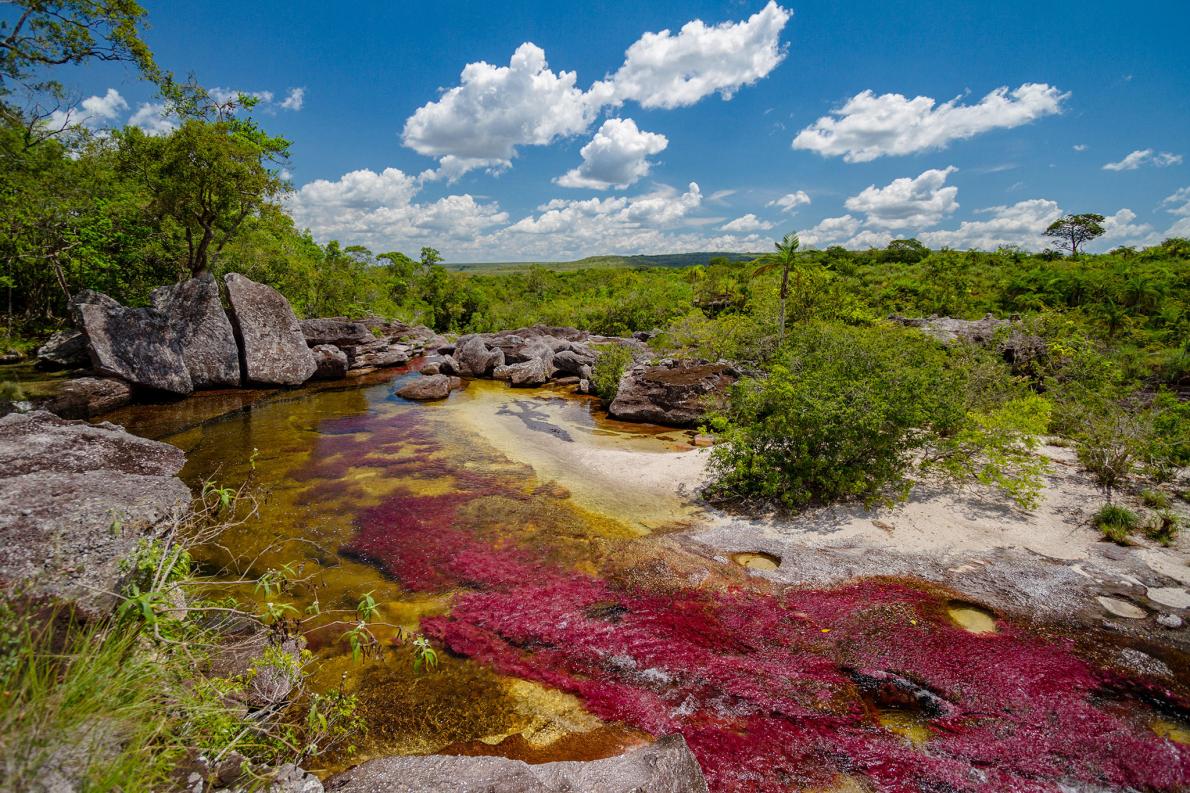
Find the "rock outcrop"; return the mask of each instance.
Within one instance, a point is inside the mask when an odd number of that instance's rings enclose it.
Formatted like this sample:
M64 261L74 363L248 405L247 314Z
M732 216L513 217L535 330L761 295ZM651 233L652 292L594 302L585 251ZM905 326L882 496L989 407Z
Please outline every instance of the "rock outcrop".
M331 344L321 344L310 348L316 363L315 379L341 379L346 376L348 369L348 355L336 346Z
M375 341L375 337L364 323L338 317L330 318L311 319L301 321L301 328L308 345L312 347L323 345L333 345L342 349Z
M505 356L502 349L490 347L483 336L472 334L460 337L457 342L452 356L453 364L459 376L466 377L484 377L490 375L496 367L505 365Z
M88 292L72 299L72 308L85 335L92 367L97 374L121 378L133 384L173 394L184 395L191 393L194 386L182 354L181 344L165 313L152 308L127 308L101 293Z
M140 541L188 510L191 493L177 475L185 461L184 452L173 446L133 436L117 426L66 420L44 411L0 417L0 585L18 597L67 603L86 616L101 616L114 608L124 575L120 565Z
M460 378L439 374L432 374L411 379L401 385L395 393L402 398L419 401L428 401L445 399L451 391L462 387L463 383Z
M739 373L729 364L724 362L686 361L667 360L655 365L640 363L625 371L621 379L616 396L609 408L609 413L617 418L632 421L641 421L680 426L690 426L699 422L711 408L721 406L726 398L727 390L739 377Z
M67 330L55 333L37 350L38 368L49 370L84 367L89 365L90 359L87 351L86 336L79 330Z
M948 317L910 318L893 315L890 320L909 327L914 327L944 343L964 342L979 344L987 344L991 342L1000 328L1012 325L1012 320L1001 320L989 314L978 320L965 320Z
M63 418L74 419L90 418L121 407L132 401L132 389L125 381L113 378L99 378L83 377L65 381L58 389L52 397L40 403L40 407Z
M490 756L459 756L443 755L386 757L369 761L328 779L324 788L330 793L455 793L459 791L494 793L706 793L707 787L699 765L681 735L669 735L652 744L614 757L597 760L553 762L531 765L522 761Z
M151 294L152 306L165 315L180 348L182 357L194 388L234 387L240 385L239 353L232 325L222 305L218 285L213 276L208 273L176 284L160 287Z
M262 385L301 385L315 373L317 366L295 314L285 297L269 286L257 283L239 274L232 273L225 276L233 323L239 342L245 379L250 383Z

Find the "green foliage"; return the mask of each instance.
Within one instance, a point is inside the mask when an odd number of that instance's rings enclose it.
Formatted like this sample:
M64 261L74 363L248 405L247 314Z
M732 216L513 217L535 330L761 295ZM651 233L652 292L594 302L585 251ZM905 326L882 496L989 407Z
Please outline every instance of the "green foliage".
M422 636L413 639L414 655L414 661L413 668L416 673L423 670L429 671L438 667L439 663L437 653L432 647L426 637Z
M1164 546L1169 546L1175 541L1180 529L1180 519L1168 509L1163 508L1156 512L1152 519L1145 527L1144 531L1146 536Z
M597 346L598 356L593 367L591 384L593 392L608 404L615 399L623 372L632 365L633 359L631 350L624 346L616 344L606 344Z
M1104 234L1106 230L1103 225L1105 219L1103 215L1092 213L1066 215L1056 220L1043 233L1055 240L1060 247L1070 251L1072 257L1077 257L1082 246Z
M1138 528L1139 520L1135 513L1123 507L1109 503L1102 506L1095 514L1092 519L1093 526L1098 529L1105 539L1121 544L1125 544L1130 534Z
M1170 508L1172 502L1168 495L1158 490L1152 489L1143 489L1140 493L1140 498L1143 504L1148 507L1160 510L1165 510Z
M10 380L0 381L0 400L15 401L21 401L26 399L25 391L19 382Z

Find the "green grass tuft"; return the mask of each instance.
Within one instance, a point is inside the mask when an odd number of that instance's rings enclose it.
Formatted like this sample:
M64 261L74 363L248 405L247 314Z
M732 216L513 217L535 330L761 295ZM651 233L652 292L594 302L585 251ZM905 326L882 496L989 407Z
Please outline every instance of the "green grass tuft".
M1112 504L1106 504L1098 510L1091 522L1107 540L1121 544L1126 543L1128 536L1138 528L1139 520L1135 513L1123 507Z

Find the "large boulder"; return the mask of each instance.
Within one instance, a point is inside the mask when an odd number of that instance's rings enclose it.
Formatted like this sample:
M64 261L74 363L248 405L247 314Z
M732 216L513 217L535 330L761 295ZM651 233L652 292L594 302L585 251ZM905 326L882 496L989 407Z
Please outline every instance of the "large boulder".
M573 347L555 353L552 358L554 368L580 377L586 367L593 367L596 357L593 352L588 354L580 351L576 351Z
M38 368L48 370L85 367L90 361L87 349L86 336L79 330L65 330L54 334L37 350Z
M343 348L348 358L350 369L375 368L397 366L408 362L411 357L411 351L408 345L385 338L379 338L362 345L345 347Z
M288 301L278 292L269 286L257 283L237 273L230 273L224 277L231 307L232 320L240 343L245 376L248 382L264 385L299 385L309 379L316 371L317 364L308 346L300 325Z
M491 349L481 335L467 335L459 338L452 356L459 375L465 377L484 377L490 374L495 367L505 365L505 356L501 349Z
M72 308L85 335L92 367L98 374L121 378L133 384L173 394L185 395L193 391L193 383L183 356L180 340L164 313L152 308L127 308L98 292L74 298Z
M171 328L177 337L182 356L194 388L236 387L240 385L241 377L238 348L232 326L222 305L218 284L212 275L207 273L177 284L160 287L152 292L151 301L154 308L166 315Z
M553 762L531 765L522 761L492 756L461 756L443 755L386 757L372 760L329 778L324 789L338 793L454 793L458 791L500 793L706 793L707 786L698 763L681 735L669 735L652 744L617 756L597 760Z
M402 398L419 401L428 401L445 399L451 391L461 387L463 382L458 378L441 374L432 374L413 378L402 384L395 393Z
M321 344L313 347L311 351L314 356L317 368L313 379L340 379L345 378L348 370L348 355L336 346L329 344Z
M374 342L376 338L366 324L341 318L321 318L301 321L301 329L309 346L332 345L341 348L351 347Z
M619 384L617 394L609 408L609 413L621 420L650 422L674 426L691 426L703 419L709 409L722 406L726 398L727 389L738 379L739 374L731 365L724 362L686 361L667 360L655 365L640 363L625 371Z
M74 419L82 419L94 417L126 405L132 401L132 389L125 381L113 378L102 378L82 377L65 381L51 397L41 403L39 406L63 418Z
M85 616L102 616L115 607L126 574L121 564L142 539L182 516L188 508L191 494L177 475L186 460L183 451L173 446L133 436L117 426L66 420L44 411L0 417L0 586L15 596L66 603Z
M534 387L543 385L549 381L553 372L553 366L544 358L534 358L518 363L500 368L504 370L500 379L507 379L511 385L519 387Z
M1001 328L1012 325L1012 320L1003 320L988 314L978 320L966 320L947 317L911 318L894 315L889 319L905 326L917 328L941 342L948 344L960 342L985 345L991 342Z

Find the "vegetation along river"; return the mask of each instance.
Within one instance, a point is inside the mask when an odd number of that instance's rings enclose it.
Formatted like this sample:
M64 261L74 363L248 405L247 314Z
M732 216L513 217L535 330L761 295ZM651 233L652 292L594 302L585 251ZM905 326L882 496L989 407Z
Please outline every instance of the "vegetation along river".
M903 579L861 579L830 588L781 587L759 574L769 562L756 555L716 560L682 538L703 516L697 503L674 484L697 478L703 455L685 431L610 421L594 400L548 389L510 389L502 382L474 381L442 403L414 404L395 397L392 372L347 388L314 387L278 394L201 395L171 406L135 406L106 418L185 449L190 487L249 485L257 511L199 554L205 569L230 581L285 569L292 581L266 597L321 616L305 623L315 689L345 688L357 694L368 729L355 754L320 758L325 772L393 753L499 754L534 761L601 758L672 732L684 734L714 790L970 789L1042 789L1056 781L1104 780L1143 788L1172 789L1187 775L1185 704L1155 686L1096 665L1074 636L998 618L928 583ZM378 604L371 630L379 645L356 658L348 638L357 604L368 595ZM436 668L415 668L415 637L427 637L440 662ZM237 598L266 598L248 585L227 584Z

